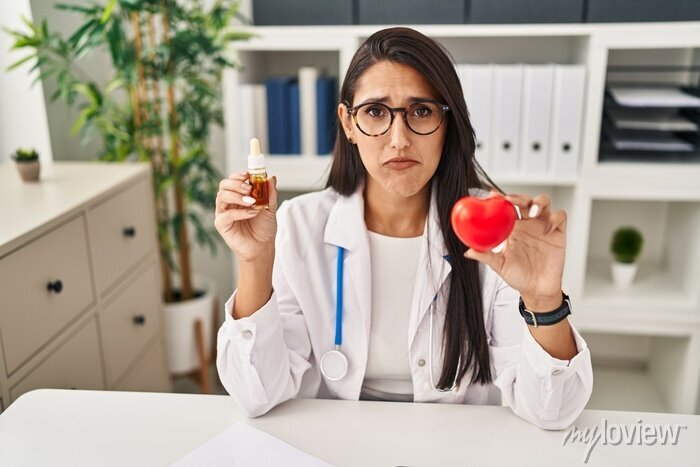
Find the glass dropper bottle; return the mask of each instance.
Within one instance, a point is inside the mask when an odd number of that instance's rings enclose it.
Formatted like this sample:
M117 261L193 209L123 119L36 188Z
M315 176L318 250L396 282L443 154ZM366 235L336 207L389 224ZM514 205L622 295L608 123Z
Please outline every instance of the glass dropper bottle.
M266 170L264 156L260 151L260 144L258 138L252 138L250 142L250 154L248 157L248 171L250 175L250 183L252 187L250 194L256 201L253 207L257 209L267 209L269 205L269 195L268 178Z

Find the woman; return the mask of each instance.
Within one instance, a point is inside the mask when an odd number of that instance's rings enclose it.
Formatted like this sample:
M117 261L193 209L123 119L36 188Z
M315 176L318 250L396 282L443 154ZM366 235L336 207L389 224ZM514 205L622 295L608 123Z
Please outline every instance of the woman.
M306 397L485 404L493 382L515 414L544 429L561 429L571 424L585 407L593 388L590 355L585 342L566 319L568 302L561 289L565 250L566 212L552 210L548 196L508 195L522 214L502 250L478 253L462 245L450 227L450 212L455 201L466 195L501 195L484 190L495 186L474 159L475 140L459 80L451 60L436 42L409 28L390 28L375 33L356 51L342 86L338 114L339 124L331 171L325 191L301 195L277 208L276 177L270 181L271 199L269 210L253 210L245 171L222 181L217 199L215 227L236 255L240 266L237 290L226 304L226 317L218 335L218 372L225 387L249 416L259 416L289 398ZM540 326L526 324L526 319L541 316ZM554 324L544 322L555 311Z

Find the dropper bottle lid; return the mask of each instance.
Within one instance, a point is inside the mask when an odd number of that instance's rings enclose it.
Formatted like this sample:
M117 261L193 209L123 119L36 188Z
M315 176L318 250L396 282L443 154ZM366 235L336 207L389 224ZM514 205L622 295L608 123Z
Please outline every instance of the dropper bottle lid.
M265 162L264 155L260 151L260 144L258 138L252 138L250 141L250 154L248 157L248 170L254 170L265 169Z

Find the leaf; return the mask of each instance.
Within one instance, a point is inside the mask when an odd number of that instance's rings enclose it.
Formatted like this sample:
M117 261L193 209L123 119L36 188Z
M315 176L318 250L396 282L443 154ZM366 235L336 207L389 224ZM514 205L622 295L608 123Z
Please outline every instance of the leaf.
M107 22L110 18L116 5L116 0L109 0L109 2L105 8L102 17L101 16L100 22L103 24L107 23Z
M99 7L95 6L91 7L73 4L59 3L54 6L56 9L61 10L82 13L88 15L94 14L99 11Z
M30 55L25 57L15 62L6 68L6 71L11 71L23 65L23 64L36 57L36 55L32 54Z

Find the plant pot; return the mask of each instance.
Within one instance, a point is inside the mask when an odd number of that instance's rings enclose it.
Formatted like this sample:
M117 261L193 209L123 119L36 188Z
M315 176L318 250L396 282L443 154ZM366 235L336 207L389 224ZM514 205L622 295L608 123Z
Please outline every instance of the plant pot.
M207 359L211 352L212 340L213 308L217 291L214 281L202 276L196 276L194 280L195 298L182 302L164 303L165 327L169 369L173 375L190 373L200 368L200 362L195 331L195 322L201 319L203 327L204 348Z
M19 173L22 180L26 182L34 182L39 180L40 170L40 163L37 159L33 161L23 162L16 161L16 165Z
M636 275L638 267L636 263L625 263L613 262L611 265L611 270L614 283L616 287L624 289L630 287Z

